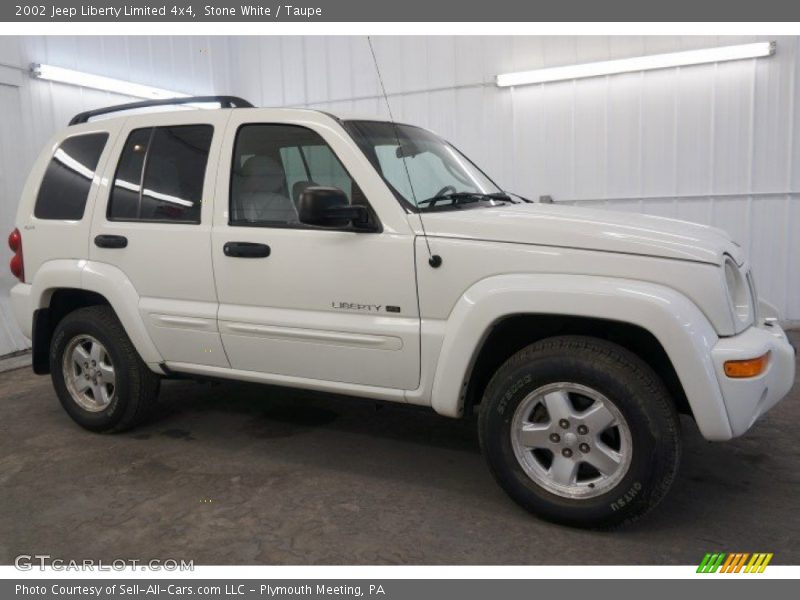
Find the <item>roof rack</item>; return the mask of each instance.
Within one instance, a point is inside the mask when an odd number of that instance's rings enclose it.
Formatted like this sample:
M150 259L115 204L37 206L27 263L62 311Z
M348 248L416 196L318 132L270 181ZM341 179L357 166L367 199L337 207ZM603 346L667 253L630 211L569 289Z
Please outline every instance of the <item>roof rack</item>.
M142 108L157 106L163 106L205 103L219 103L221 108L252 108L253 106L250 102L235 96L195 96L191 97L183 97L142 101L118 105L82 112L73 117L69 123L70 126L88 122L90 118L101 115L117 112Z

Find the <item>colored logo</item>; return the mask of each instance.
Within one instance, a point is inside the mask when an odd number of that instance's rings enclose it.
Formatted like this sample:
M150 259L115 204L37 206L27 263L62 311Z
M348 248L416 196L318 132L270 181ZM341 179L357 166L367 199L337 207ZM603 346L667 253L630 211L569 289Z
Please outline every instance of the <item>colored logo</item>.
M773 553L707 553L697 568L697 573L763 573L773 556Z

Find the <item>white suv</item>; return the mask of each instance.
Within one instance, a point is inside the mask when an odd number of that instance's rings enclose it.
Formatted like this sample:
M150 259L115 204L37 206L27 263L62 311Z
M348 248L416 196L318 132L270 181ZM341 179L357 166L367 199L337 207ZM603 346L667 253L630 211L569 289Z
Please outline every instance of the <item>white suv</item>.
M674 220L529 202L504 191L449 142L422 128L378 120L346 120L312 110L255 108L235 97L181 99L181 103L218 101L219 110L172 110L96 119L106 113L158 103L147 102L83 113L49 142L28 178L11 238L13 273L21 280L10 292L19 323L33 343L34 372L50 374L61 404L76 422L94 432L124 431L142 420L156 398L162 377L226 378L298 387L431 407L442 416L463 417L478 413L481 444L492 473L514 501L545 518L574 525L608 527L640 516L662 499L676 475L681 447L678 413L691 414L706 440L727 440L745 433L793 384L796 358L771 306L757 299L746 256L721 230Z

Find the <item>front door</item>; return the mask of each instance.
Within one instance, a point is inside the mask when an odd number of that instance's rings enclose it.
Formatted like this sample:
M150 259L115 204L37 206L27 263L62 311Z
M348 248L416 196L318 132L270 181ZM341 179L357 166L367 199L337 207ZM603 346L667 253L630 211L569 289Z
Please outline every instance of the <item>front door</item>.
M415 279L413 235L382 231L379 220L351 172L361 169L333 149L343 141L331 135L329 128L276 122L247 122L235 114L229 126L220 169L212 243L213 262L220 304L218 323L224 347L232 368L273 375L276 382L335 382L404 390L416 388L419 382L419 321ZM307 186L337 187L345 192L351 202L368 206L377 228L370 232L347 228L336 230L305 226L298 221L297 198Z

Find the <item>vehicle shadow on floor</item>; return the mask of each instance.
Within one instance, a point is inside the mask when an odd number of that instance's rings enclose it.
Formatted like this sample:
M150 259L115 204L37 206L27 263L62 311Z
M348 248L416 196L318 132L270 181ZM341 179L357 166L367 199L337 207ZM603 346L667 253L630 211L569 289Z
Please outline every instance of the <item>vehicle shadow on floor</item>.
M456 420L438 416L429 409L277 387L232 382L204 383L177 381L164 383L159 413L147 426L127 435L140 439L158 435L214 445L215 440L244 447L256 443L263 444L270 457L305 467L331 468L379 478L388 478L470 494L473 502L487 510L520 511L493 482L480 455L476 418ZM671 492L659 508L646 518L621 530L631 536L673 529L678 519L684 527L714 521L737 523L750 519L761 488L775 488L771 478L788 467L769 451L777 445L793 445L788 430L777 436L770 416L745 437L722 445L704 441L690 417L681 417L684 446L682 465ZM762 502L763 509L780 513L783 509L781 500L774 508ZM707 543L714 543L717 536L709 532ZM789 515L775 514L775 518L786 519ZM792 464L798 464L796 451Z
M510 500L492 478L480 454L475 418L453 421L429 410L325 394L232 382L214 384L179 381L164 382L158 413L147 423L127 433L111 436L90 434L72 422L59 405L48 379L36 377L26 370L4 373L0 385L4 396L1 445L6 449L0 472L8 483L0 527L22 549L54 539L54 549L66 556L95 552L98 557L122 547L133 556L144 556L159 548L209 564L689 564L710 551L774 551L774 565L800 562L800 522L796 517L800 456L794 429L800 417L798 388L743 437L727 443L706 443L690 419L683 418L684 452L681 469L671 493L657 509L633 525L608 533L565 528L534 519ZM74 521L78 514L91 514L83 523Z

